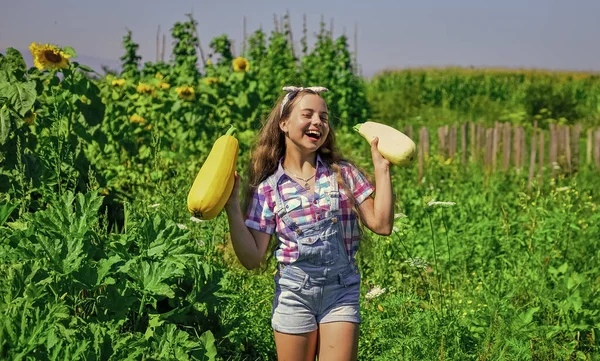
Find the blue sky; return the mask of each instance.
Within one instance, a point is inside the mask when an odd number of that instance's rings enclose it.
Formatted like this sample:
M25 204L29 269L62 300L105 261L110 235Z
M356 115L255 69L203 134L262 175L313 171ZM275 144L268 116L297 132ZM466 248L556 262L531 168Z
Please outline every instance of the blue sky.
M301 36L303 14L307 14L309 35L316 33L322 15L328 23L333 18L335 37L345 31L352 41L356 24L358 28L358 60L366 77L382 69L422 66L473 66L516 67L579 70L600 70L600 50L597 39L600 32L600 0L555 1L551 0L507 0L499 1L477 0L431 0L409 1L379 0L360 1L326 0L280 1L204 0L119 0L89 1L79 0L4 0L0 17L0 53L10 46L26 52L31 41L72 46L80 56L78 60L99 70L99 63L116 67L123 52L122 38L130 28L144 61L155 61L157 26L167 35L167 55L171 44L169 30L176 21L186 21L185 14L192 12L197 20L203 48L207 51L211 38L226 33L234 40L236 50L240 51L243 32L243 16L247 18L247 31L251 32L261 27L267 31L273 29L273 15L283 16L289 10L295 39Z

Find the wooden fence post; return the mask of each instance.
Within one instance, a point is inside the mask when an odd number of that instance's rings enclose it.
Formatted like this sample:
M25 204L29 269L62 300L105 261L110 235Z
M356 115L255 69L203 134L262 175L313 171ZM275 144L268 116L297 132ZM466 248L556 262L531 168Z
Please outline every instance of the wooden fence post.
M564 140L565 158L567 170L570 175L572 172L572 165L571 136L570 132L571 128L567 126L565 126L564 131Z
M591 128L587 130L587 139L586 158L586 164L588 164L588 165L592 163L592 159L593 139L593 131Z
M499 147L500 139L500 133L501 135L500 128L501 126L499 122L495 122L495 125L493 129L493 134L492 155L492 169L495 173L497 169L497 155Z
M405 135L407 135L410 139L414 139L413 136L413 126L409 124L410 125L406 125L404 131Z
M485 151L485 134L486 130L485 129L482 125L478 125L478 140L477 138L478 144L477 143L478 151L478 160L480 161L485 160L485 155L484 157Z
M532 135L531 146L530 162L529 167L528 188L531 189L535 170L536 148L537 121L538 120L534 121L534 127Z
M552 171L552 178L555 178L557 172L558 158L557 160L558 152L558 137L555 124L550 124L550 140L549 159Z
M540 135L539 146L539 160L538 173L539 183L541 183L543 179L544 158L545 156L545 133L542 128L541 130L540 128L539 137Z
M595 133L594 148L594 155L595 163L597 168L600 169L600 128L598 128Z
M425 159L429 157L429 135L428 131L426 127L421 127L419 133L419 138L418 167L418 180L419 184L422 181L424 172L424 167Z
M503 169L505 172L509 171L510 167L510 161L511 139L511 125L509 122L505 122L503 128L504 133L503 136Z
M467 123L463 123L461 127L461 164L466 164L467 158Z
M473 164L477 161L477 135L476 128L477 130L475 123L471 123L470 125L470 129L469 136L471 150L470 153L470 159Z
M520 139L521 145L520 143L521 155L521 159L520 163L522 168L525 168L527 159L527 158L526 135L525 130L521 125L518 129L519 129L520 135Z
M485 158L484 162L486 170L490 171L492 161L492 157L494 136L494 128L487 128L485 131Z
M454 158L456 154L457 144L457 129L456 125L454 125L448 129L448 158Z
M442 126L437 129L439 142L438 143L438 154L442 156L442 157L446 157L447 153L446 151L447 147L447 125L443 126Z
M521 134L518 127L514 127L513 130L514 137L513 142L513 161L516 169L518 170L521 166L521 143L520 138Z

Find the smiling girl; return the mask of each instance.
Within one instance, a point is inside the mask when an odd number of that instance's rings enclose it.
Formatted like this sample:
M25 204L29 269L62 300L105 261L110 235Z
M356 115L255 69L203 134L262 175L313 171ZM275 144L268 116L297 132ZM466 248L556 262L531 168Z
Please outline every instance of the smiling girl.
M360 319L359 303L360 289L360 273L354 261L360 238L359 219L369 230L382 235L390 235L393 224L393 196L391 187L390 164L377 150L377 138L370 144L377 191L352 162L342 158L335 145L335 136L330 124L327 104L319 94L328 89L321 87L302 88L284 87L286 92L279 100L259 133L258 141L252 151L246 202L244 214L239 199L240 178L237 172L234 189L225 207L229 223L233 247L240 262L249 270L258 267L264 259L272 234L276 235L277 245L274 255L278 261L271 321L279 360L356 360Z

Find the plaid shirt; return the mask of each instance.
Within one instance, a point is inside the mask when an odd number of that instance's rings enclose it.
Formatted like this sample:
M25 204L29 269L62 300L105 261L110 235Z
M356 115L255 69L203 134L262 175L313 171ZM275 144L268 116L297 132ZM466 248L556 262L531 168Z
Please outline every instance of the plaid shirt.
M329 205L325 197L325 192L330 186L329 176L333 171L322 160L317 154L317 169L315 177L315 192L305 190L301 185L291 178L283 170L281 159L278 168L274 176L284 203L290 205L288 211L295 224L302 225L320 220L322 211L329 210ZM269 234L277 232L279 246L275 253L276 259L285 264L295 261L298 256L298 247L294 239L294 234L285 223L274 214L275 200L275 195L266 179L258 186L248 207L245 223L247 227ZM359 245L359 227L356 217L352 212L349 200L340 185L340 215L342 235L349 260L353 261ZM362 173L352 165L344 163L340 165L342 175L351 189L358 205L373 193L374 188Z

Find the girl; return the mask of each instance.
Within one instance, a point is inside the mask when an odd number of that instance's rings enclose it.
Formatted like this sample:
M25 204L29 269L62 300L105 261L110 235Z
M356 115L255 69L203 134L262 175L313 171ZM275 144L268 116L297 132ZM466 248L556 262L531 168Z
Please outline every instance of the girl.
M286 94L278 101L259 134L258 142L253 150L244 217L238 196L240 179L236 171L235 186L225 208L228 218L233 248L241 263L248 269L257 268L263 260L272 234L276 234L278 242L274 255L278 261L271 321L279 360L329 360L356 360L360 318L359 304L360 288L360 273L356 266L355 257L360 236L359 219L369 230L382 235L391 235L393 223L393 202L390 173L390 164L377 150L377 138L370 144L377 191L373 198L374 188L356 166L341 158L336 148L326 103L319 93L328 89L321 87L303 88L285 87Z

